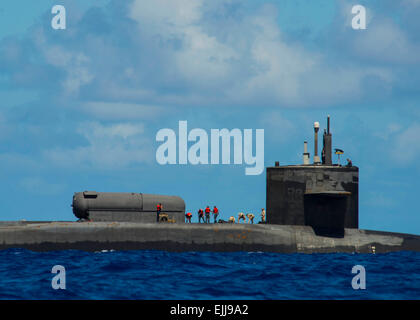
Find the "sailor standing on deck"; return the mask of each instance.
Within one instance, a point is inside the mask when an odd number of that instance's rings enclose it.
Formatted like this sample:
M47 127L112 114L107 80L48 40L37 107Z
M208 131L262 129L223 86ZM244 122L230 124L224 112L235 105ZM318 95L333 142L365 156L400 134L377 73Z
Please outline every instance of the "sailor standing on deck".
M160 203L158 204L157 205L157 222L159 222L159 216L161 212L162 208L162 204Z
M217 217L219 213L218 209L215 205L213 210L214 218L214 223L218 222L217 221Z
M261 222L265 223L265 219L266 215L265 210L266 209L262 208L261 215Z
M201 223L201 220L202 218L204 223L204 211L200 208L198 211L198 222Z
M211 210L208 205L205 210L205 223L210 223L210 214Z

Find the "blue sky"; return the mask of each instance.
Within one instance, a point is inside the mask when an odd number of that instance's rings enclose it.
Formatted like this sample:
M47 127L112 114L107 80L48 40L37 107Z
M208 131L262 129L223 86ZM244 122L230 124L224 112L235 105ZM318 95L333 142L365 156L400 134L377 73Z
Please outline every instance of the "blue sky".
M199 207L217 204L224 219L240 211L259 212L265 205L265 173L258 176L244 176L245 165L194 166L158 165L155 159L157 130L164 128L177 129L179 120L187 120L189 128L265 129L265 165L270 166L277 160L284 164L300 164L304 140L308 140L312 151L312 125L315 120L324 125L327 114L332 116L333 147L342 148L360 169L360 228L420 234L420 214L417 200L420 177L420 22L420 0L320 1L289 0L275 1L203 0L59 1L3 1L0 5L0 185L2 197L0 219L74 220L70 205L73 192L86 190L155 193L180 195L194 214ZM358 32L351 28L351 7L356 4L366 5L368 28ZM56 4L65 5L67 13L67 30L51 29L51 7Z

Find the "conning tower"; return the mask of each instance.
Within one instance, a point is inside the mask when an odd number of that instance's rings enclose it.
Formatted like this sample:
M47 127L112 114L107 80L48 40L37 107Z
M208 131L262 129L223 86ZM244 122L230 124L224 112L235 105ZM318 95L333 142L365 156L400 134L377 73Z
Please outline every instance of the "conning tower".
M332 163L332 135L330 129L330 119L328 115L327 128L324 132L323 137L322 162L319 158L317 142L318 137L319 123L314 122L314 130L315 138L313 163L311 165L306 140L304 144L303 164L280 166L277 161L275 167L267 167L267 186L266 195L267 223L286 225L305 225L312 226L315 232L322 235L344 236L344 228L358 228L358 194L359 168L351 164L344 166Z

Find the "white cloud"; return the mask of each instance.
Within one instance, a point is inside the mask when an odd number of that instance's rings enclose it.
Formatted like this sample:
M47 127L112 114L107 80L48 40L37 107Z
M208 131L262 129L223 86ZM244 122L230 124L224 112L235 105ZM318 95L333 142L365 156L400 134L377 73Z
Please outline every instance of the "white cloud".
M417 163L420 156L420 125L415 124L402 131L395 135L393 142L394 147L390 149L391 157L396 160L399 164L404 165L409 165L413 163Z
M110 120L134 120L152 118L156 117L160 115L165 112L169 112L166 108L158 106L140 104L117 102L108 102L97 101L93 102L88 102L76 108L87 114L94 116L96 118Z
M182 34L186 28L188 28L193 24L199 22L201 16L201 8L203 4L203 0L196 0L192 1L188 0L159 0L147 1L135 0L131 6L130 17L138 21L142 27L149 27L157 33L163 33L169 36Z
M391 123L387 125L386 128L383 128L379 131L373 133L374 136L377 137L381 138L383 140L389 140L389 138L393 136L397 133L402 130L402 126L400 124L396 123Z
M275 15L269 16L258 16L254 18L252 23L257 32L253 34L250 51L252 61L255 74L236 86L237 89L233 91L234 95L241 95L240 90L244 96L264 97L269 97L278 102L294 103L299 102L305 95L302 87L300 87L300 79L306 72L310 72L311 68L319 62L319 56L309 54L299 47L286 44L282 39Z
M1 166L8 169L8 171L13 171L15 170L19 172L23 169L28 170L35 170L40 168L40 162L36 160L33 156L16 152L8 152L6 153L0 153L0 162Z
M220 0L209 3L202 0L134 0L129 4L128 15L138 24L119 23L120 27L105 33L94 33L89 24L79 23L68 35L69 41L56 43L55 38L50 38L47 30L40 28L35 30L32 40L48 65L58 69L56 75L60 79L62 87L59 98L77 97L85 111L102 119L143 119L142 113L157 117L159 113L148 107L155 105L169 107L173 106L232 105L292 106L331 105L360 100L369 90L365 84L371 80L377 88L391 88L395 80L393 69L374 63L369 67L361 66L358 59L353 60L354 55L379 61L418 61L414 53L416 48L402 31L383 21L369 25L366 31L348 39L353 57L345 54L344 63L340 57L332 60L329 52L315 51L303 46L298 39L288 40L279 25L277 7L271 4L262 5L255 11L239 10L233 14L223 6L230 4L232 0ZM121 20L120 13L108 12L104 9L97 9L106 22L109 17ZM346 36L339 30L334 34ZM121 109L121 117L117 113L116 108Z
M419 6L420 4L420 0L403 0L403 4L410 6Z
M66 71L67 76L61 84L66 94L78 94L80 87L90 83L95 77L89 69L90 58L83 53L71 48L49 43L42 29L39 28L33 32L34 43L37 48L43 55L48 64Z
M153 41L157 37L165 41L176 40L180 42L182 46L176 50L172 50L164 57L170 60L172 65L173 70L180 79L195 83L197 85L204 83L208 86L213 82L222 81L225 77L229 77L232 71L230 61L237 58L237 54L234 48L220 41L216 37L209 34L203 30L202 22L203 10L203 1L176 0L140 1L137 0L133 2L130 12L130 17L137 21L141 32L149 37L149 41ZM164 61L167 67L169 61Z
M381 64L411 64L420 62L420 58L418 54L420 51L420 44L414 42L409 36L408 29L404 30L403 23L396 22L400 15L404 10L401 5L393 5L391 0L383 6L388 8L386 15L374 6L365 5L366 13L366 29L357 31L352 29L352 20L355 15L350 12L355 3L349 0L341 0L339 6L339 14L336 19L336 23L334 27L337 28L333 34L339 45L343 45L346 54L350 54L352 59L357 58L367 60L370 66ZM411 6L416 3L420 3L419 0L405 0L400 3ZM388 67L388 71L393 70Z
M386 208L395 207L398 203L398 202L388 196L380 192L368 192L366 198L363 202L364 205L367 205L373 207L377 207Z
M105 139L114 138L122 138L126 140L129 137L133 136L138 135L144 132L144 125L142 124L121 123L113 124L109 126L105 126L100 124L96 122L88 122L81 126L78 131L84 135L92 143L94 143L96 139L100 139L105 138Z
M25 178L24 178L19 181L19 185L27 191L34 194L45 195L55 195L60 193L64 190L65 186L63 184L46 182L44 179L36 177L27 177Z
M286 118L279 112L271 112L265 114L261 117L259 122L261 123L263 129L267 130L266 136L275 138L276 141L283 142L288 141L289 138L296 134L296 127L294 123Z
M358 36L353 38L352 47L357 55L383 62L400 63L416 63L420 62L420 45L411 42L398 25L389 20L384 19L380 20L378 19L368 27L366 31L362 33Z
M289 105L304 105L316 103L324 103L328 104L360 98L364 93L363 81L368 76L373 76L388 82L392 79L388 71L378 68L362 68L356 65L351 65L336 67L330 65L327 57L317 52L311 52L298 45L286 42L278 25L276 7L272 5L265 5L258 11L236 20L233 27L222 30L216 23L204 19L208 7L201 1L153 1L135 0L131 9L131 17L139 23L139 31L149 35L149 40L157 36L161 39L177 39L181 45L178 49L173 49L165 58L171 61L173 76L188 82L184 85L201 90L203 94L195 100L207 101L206 96L209 92L213 99L216 91L219 98L219 103ZM178 103L180 97L172 97L169 102ZM189 103L191 96L184 95L185 103ZM220 5L230 1L220 1Z
M110 125L103 125L97 122L84 122L77 128L77 132L86 138L88 145L78 147L71 149L58 148L45 151L44 156L55 165L67 167L92 167L102 169L120 169L132 165L139 165L152 162L155 159L154 154L148 139L144 135L144 125L140 123L118 123Z

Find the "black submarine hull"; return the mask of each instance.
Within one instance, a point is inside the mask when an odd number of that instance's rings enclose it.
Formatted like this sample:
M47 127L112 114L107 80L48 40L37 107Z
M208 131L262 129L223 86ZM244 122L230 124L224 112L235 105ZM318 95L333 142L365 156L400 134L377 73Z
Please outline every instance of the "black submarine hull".
M315 233L312 227L291 225L247 224L186 224L114 222L0 222L0 249L23 248L35 251L67 250L71 249L89 251L114 250L162 250L175 252L190 251L210 251L221 252L244 251L253 252L257 251L287 253L333 253L337 252L358 253L382 253L398 251L420 251L420 236L407 234L355 229L345 229L344 237L334 237L320 236Z

